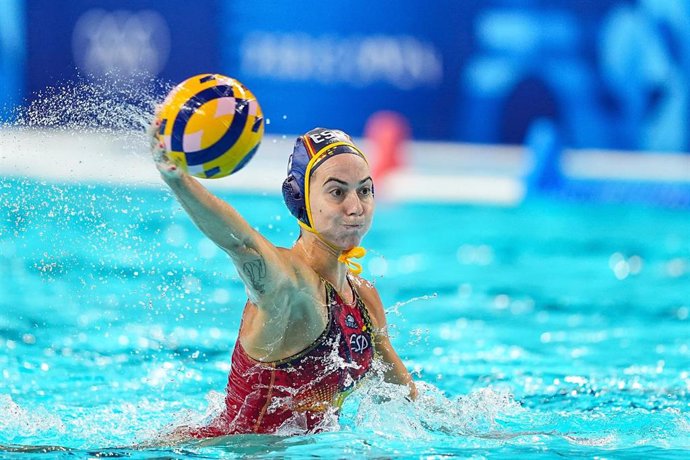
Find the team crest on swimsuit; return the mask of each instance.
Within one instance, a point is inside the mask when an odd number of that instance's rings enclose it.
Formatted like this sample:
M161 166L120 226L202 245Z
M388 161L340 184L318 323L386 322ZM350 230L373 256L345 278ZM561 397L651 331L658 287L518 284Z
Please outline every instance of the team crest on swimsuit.
M361 353L365 351L369 346L369 341L365 335L359 334L353 334L350 338L350 347L353 351L357 353Z
M354 317L350 314L348 314L345 319L345 323L347 327L357 329L359 328L358 324L356 322Z

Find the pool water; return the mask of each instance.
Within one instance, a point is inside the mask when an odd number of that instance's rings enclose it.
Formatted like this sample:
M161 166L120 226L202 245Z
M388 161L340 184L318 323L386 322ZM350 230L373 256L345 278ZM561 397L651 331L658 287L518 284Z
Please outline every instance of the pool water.
M20 178L2 178L0 190L0 456L26 458L16 451L32 446L61 446L72 451L46 449L45 457L92 456L233 458L237 457L440 458L451 455L502 458L534 453L546 456L686 458L690 450L690 225L686 212L643 207L584 204L534 200L515 208L430 204L379 204L374 225L366 240L365 275L374 280L386 305L393 343L420 386L421 400L409 404L396 389L371 378L347 400L339 422L331 432L288 436L240 436L221 438L212 447L195 443L137 449L125 446L148 442L178 424L204 422L220 410L245 292L226 255L203 237L165 189L48 183ZM279 197L221 193L257 228L277 245L291 246L298 229Z

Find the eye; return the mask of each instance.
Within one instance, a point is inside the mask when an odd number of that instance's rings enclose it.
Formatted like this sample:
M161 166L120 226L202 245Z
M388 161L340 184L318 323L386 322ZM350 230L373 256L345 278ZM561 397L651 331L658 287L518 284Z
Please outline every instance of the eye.
M360 189L360 194L364 196L368 196L372 194L372 189L370 186L366 186Z
M334 188L336 189L332 189L329 193L331 193L329 194L335 197L339 197L343 195L343 193L342 189L338 188Z

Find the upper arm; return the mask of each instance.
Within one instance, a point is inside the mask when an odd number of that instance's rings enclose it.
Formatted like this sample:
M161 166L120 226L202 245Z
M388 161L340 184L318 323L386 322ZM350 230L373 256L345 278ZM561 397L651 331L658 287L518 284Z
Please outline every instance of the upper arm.
M382 301L375 287L368 281L358 277L356 280L357 290L365 304L368 314L374 328L376 335L386 334L387 324L384 307L383 306Z
M288 250L276 247L255 230L251 229L253 233L249 233L241 245L230 248L224 248L229 255L246 287L247 293L251 301L260 308L266 308L270 309L274 307L285 309L289 300L289 287L296 284L297 279L295 275L296 271Z
M369 282L361 278L357 278L358 291L367 308L367 312L374 328L375 339L381 353L383 354L389 350L394 353L389 341L388 328L385 312L382 301L376 288Z
M292 259L283 251L277 248L252 227L233 207L211 193L196 180L186 174L177 179L170 179L166 181L184 208L201 231L230 256L247 288L250 299L259 307L271 306L268 302L284 304L283 299L275 299L279 294L290 290L285 288L291 286L290 281L295 281Z

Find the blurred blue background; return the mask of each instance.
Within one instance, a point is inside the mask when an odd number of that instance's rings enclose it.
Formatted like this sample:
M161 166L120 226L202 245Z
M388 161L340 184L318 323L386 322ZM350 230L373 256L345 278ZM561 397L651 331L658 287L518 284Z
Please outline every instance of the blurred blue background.
M690 2L684 0L575 0L435 0L399 0L395 3L354 0L344 3L307 0L299 2L223 1L33 0L3 0L0 11L0 116L8 119L11 106L30 103L43 88L78 77L140 78L148 74L174 83L199 72L220 72L238 78L257 94L271 123L268 132L299 133L318 125L337 126L361 136L367 118L377 110L395 110L409 119L414 139L507 144L522 143L535 120L546 117L554 121L564 144L572 147L664 151L688 151L688 79L690 72Z

